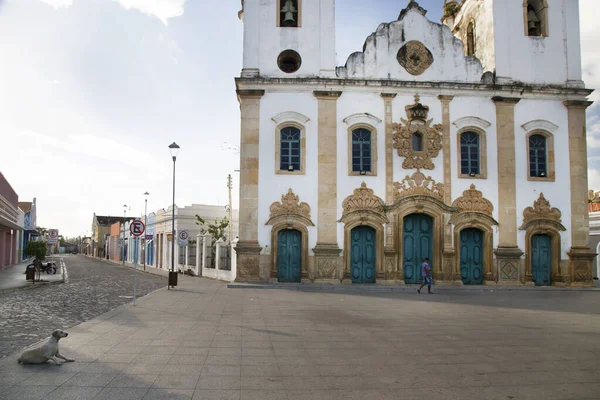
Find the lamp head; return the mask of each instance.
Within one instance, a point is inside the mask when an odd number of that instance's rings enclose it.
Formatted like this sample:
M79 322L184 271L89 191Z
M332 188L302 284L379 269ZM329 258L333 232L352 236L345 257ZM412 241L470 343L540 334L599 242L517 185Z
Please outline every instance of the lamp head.
M146 192L145 191L144 196L149 196L149 194L150 193Z
M171 155L174 158L172 159L176 159L177 156L180 148L174 141L169 147Z

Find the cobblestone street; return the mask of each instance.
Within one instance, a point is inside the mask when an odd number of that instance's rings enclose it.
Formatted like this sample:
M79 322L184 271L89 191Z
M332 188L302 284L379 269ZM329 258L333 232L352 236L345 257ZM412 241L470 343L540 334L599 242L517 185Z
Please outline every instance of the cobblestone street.
M54 329L67 329L75 325L93 318L132 300L133 269L119 266L81 256L64 256L68 274L68 282L61 284L21 291L0 295L0 329L2 340L0 344L0 358L1 358L48 336ZM143 296L166 285L166 278L138 272L137 277L137 296Z

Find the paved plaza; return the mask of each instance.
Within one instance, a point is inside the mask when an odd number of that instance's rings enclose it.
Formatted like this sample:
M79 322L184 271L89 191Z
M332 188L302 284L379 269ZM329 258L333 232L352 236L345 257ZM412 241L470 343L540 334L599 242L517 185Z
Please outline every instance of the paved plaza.
M21 290L0 294L0 358L8 355L47 336L55 329L64 329L91 319L124 304L132 301L132 270L121 266L81 256L65 255L64 259L67 271L65 283L56 282L59 278L62 282L61 275L41 275L44 280L55 280L53 285L36 283L34 288L32 283L25 281L25 264L12 267L10 271L3 271L0 275L0 280L5 279L5 284L28 290ZM137 272L137 295L144 295L165 286L167 282L166 278Z
M342 399L346 400L445 399L598 399L600 395L600 293L592 291L444 291L430 296L411 293L321 293L289 290L228 289L224 283L180 275L176 290L160 289L139 300L136 306L128 304L69 329L70 336L61 342L61 353L78 361L60 366L51 365L25 366L17 364L18 353L0 361L0 390L4 399L182 399L291 400Z

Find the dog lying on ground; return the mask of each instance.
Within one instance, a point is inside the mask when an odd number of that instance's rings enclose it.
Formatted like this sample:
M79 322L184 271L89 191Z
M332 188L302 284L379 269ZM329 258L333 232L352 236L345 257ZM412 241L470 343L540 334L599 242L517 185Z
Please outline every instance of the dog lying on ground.
M64 362L58 362L58 357L66 362L73 362L74 360L62 356L59 352L59 341L60 339L68 336L68 333L61 330L55 330L49 340L41 346L24 352L18 360L19 363L26 364L39 364L47 362L48 360L52 360L55 364L60 365Z

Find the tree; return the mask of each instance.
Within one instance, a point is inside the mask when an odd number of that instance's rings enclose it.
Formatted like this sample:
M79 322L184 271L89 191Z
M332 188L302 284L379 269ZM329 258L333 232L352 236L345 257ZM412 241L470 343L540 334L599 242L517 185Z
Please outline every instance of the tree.
M40 260L44 260L47 252L47 246L45 242L35 242L31 241L27 243L27 244L24 250L24 254L28 256L33 256Z
M226 233L229 225L229 221L227 217L224 217L220 220L217 218L214 223L206 220L196 214L197 219L196 224L200 226L200 233L203 235L207 233L216 241L221 240L227 241L227 237ZM211 246L211 268L215 268L216 248L215 246Z
M227 217L224 217L220 220L217 218L214 223L206 220L196 214L195 216L197 219L196 224L200 226L200 233L203 235L207 233L216 241L221 239L227 242L227 229L229 225L229 221Z

